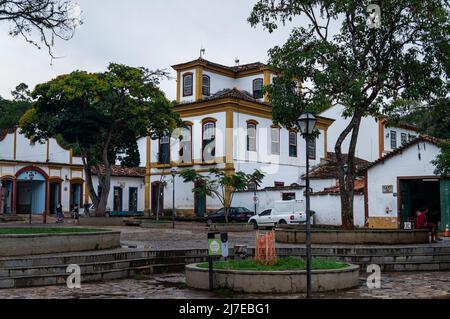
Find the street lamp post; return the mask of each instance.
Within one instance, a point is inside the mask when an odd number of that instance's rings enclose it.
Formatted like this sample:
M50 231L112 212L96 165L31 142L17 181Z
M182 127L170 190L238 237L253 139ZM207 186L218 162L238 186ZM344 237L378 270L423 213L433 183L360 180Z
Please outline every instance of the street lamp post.
M177 172L175 168L172 168L171 171L173 187L173 198L172 221L172 226L174 230L175 228L175 180L176 174Z
M29 172L28 176L30 181L30 206L29 221L30 226L32 223L32 216L33 198L33 184L34 174L33 172Z
M304 113L298 118L297 123L304 138L306 143L306 225L306 257L307 261L306 265L307 277L307 299L311 298L311 282L312 265L311 242L311 226L310 203L310 192L309 169L309 164L308 143L312 137L317 119L313 115L309 113Z

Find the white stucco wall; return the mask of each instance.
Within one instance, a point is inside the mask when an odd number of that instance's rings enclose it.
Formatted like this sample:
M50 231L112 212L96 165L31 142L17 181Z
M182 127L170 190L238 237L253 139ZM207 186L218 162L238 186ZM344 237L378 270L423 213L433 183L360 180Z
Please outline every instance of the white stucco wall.
M316 211L315 220L316 224L329 225L334 225L338 226L342 225L341 210L340 196L336 195L317 195L315 196L311 196L311 210ZM360 227L364 227L365 223L364 200L364 195L354 195L354 225Z
M137 188L138 194L138 211L144 211L145 195L145 189L144 178L134 177L119 177L113 176L111 179L111 184L110 191L108 196L108 200L107 207L112 210L114 206L113 202L114 198L114 187L120 187L124 186L122 189L122 208L125 212L129 210L129 194L130 188ZM93 183L95 191L99 190L98 189L98 177L93 175Z
M335 195L320 195L316 196L311 196L311 210L316 211L315 220L316 224L325 225L334 225L338 226L342 224L340 197ZM275 201L281 201L283 193L295 193L296 199L305 201L304 194L304 189L286 190L280 191L276 190L266 191L262 190L257 192L258 201L257 206L257 214L273 206ZM355 195L354 202L354 224L359 227L364 227L365 223L364 206L364 195ZM236 192L232 206L245 207L254 212L253 192L243 192L241 193L237 193Z
M376 161L379 157L379 132L378 121L372 116L362 118L356 150L356 156L371 162ZM328 130L328 151L333 153L338 137L350 122L351 118L344 118L342 115L345 108L343 105L336 105L319 114L322 116L335 119L335 121ZM392 130L397 131L397 144L399 148L401 145L401 133L406 133L417 137L417 133L411 130L394 127L384 127L384 154L388 152L392 151L390 140L390 136L386 135ZM351 136L349 135L345 140L342 147L343 152L348 152Z
M14 158L14 134L7 134L4 139L0 142L0 159L11 160Z
M384 162L372 167L368 171L368 201L369 217L398 217L397 197L396 197L398 190L397 178L402 177L417 176L422 177L427 176L434 177L434 167L431 163L436 157L440 153L440 149L436 146L427 142L421 142L410 147L393 157L388 159ZM393 185L394 194L383 194L382 189L382 185ZM386 214L386 208L392 211ZM418 158L420 153L421 159Z

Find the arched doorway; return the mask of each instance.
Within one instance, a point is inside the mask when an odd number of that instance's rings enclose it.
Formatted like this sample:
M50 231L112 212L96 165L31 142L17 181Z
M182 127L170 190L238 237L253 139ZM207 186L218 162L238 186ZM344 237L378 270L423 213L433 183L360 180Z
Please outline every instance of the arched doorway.
M48 212L48 175L41 169L37 167L26 167L16 172L16 190L13 201L13 210L20 214L29 214L29 213L41 215L45 212Z

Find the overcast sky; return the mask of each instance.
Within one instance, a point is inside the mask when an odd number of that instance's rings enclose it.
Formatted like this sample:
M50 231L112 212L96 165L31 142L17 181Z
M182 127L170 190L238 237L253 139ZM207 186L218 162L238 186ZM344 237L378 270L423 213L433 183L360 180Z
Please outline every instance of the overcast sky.
M84 23L77 31L73 39L67 42L58 41L54 49L56 55L65 57L54 61L50 65L50 58L45 50L39 50L24 41L21 37L13 38L8 35L9 25L5 23L0 24L0 95L10 99L10 92L18 83L25 82L32 88L37 84L47 81L60 74L68 73L77 69L93 72L105 70L110 61L135 66L142 66L152 69L160 68L172 71L171 65L192 60L198 58L201 45L206 49L205 59L227 65L234 65L235 56L240 59L241 64L255 62L267 62L267 51L275 45L284 43L290 32L290 27L281 28L271 35L259 26L255 29L250 26L247 19L256 0L105 0L77 0L83 11ZM161 87L171 101L176 98L176 80L162 82Z

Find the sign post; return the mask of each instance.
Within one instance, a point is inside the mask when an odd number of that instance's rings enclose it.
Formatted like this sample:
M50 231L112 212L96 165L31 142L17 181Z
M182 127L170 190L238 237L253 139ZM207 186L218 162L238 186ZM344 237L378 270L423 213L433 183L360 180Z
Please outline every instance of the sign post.
M218 233L210 232L212 233L208 233L208 254L209 276L209 289L211 292L214 288L213 283L213 256L220 256L221 254L221 244L220 239L216 239L215 236Z
M213 267L213 257L217 256L228 257L228 233L221 233L220 238L216 238L217 232L209 232L208 235L208 251L209 285L209 289L211 292L214 288Z

